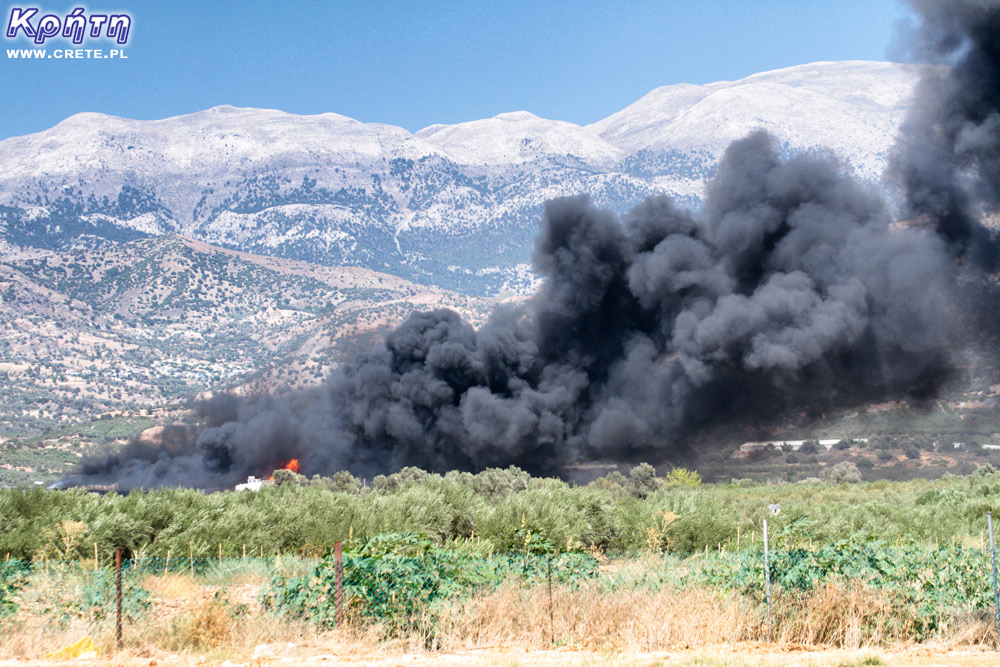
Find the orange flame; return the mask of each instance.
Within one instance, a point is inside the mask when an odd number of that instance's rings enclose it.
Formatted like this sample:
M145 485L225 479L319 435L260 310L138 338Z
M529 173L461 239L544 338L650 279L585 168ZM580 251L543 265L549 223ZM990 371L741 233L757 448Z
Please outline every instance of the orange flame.
M281 466L281 469L289 470L295 473L298 473L300 468L299 460L294 458L293 458ZM273 482L274 479L272 474L268 479Z

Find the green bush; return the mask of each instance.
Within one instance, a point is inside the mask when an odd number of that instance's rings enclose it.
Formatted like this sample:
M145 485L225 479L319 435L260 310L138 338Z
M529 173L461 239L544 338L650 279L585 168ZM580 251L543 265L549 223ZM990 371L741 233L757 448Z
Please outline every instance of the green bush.
M823 479L828 482L837 484L842 483L857 483L861 481L860 473L857 466L851 462L843 461L829 468L825 469L822 474Z
M31 568L30 562L12 561L0 562L0 618L16 613L18 606L18 595L27 583Z
M985 616L992 611L993 597L988 558L982 550L956 547L936 547L908 544L897 546L880 541L852 539L839 541L816 549L773 550L770 555L771 592L776 598L803 594L828 583L838 583L846 587L860 584L868 589L882 592L914 621L918 639L926 639L957 613L963 615L974 613ZM687 567L680 582L681 586L709 586L762 599L765 581L763 554L758 552L709 553Z
M781 503L783 513L771 520L775 531L803 518L811 521L781 539L823 544L855 536L890 539L912 539L924 544L980 538L987 510L1000 511L992 500L1000 496L1000 477L992 467L971 468L967 477L947 474L939 480L856 483L849 464L825 467L827 483L773 485L738 479L729 484L670 483L670 478L649 477L645 467L633 477L612 473L582 488L556 479L531 478L517 469L438 475L409 471L378 487L357 488L356 479L346 475L299 484L268 485L259 492L207 492L177 488L99 495L82 490L0 489L0 559L92 560L96 543L101 564L110 564L116 546L122 547L126 557L219 557L234 557L246 552L261 555L292 554L316 556L326 553L335 540L360 540L385 533L408 532L427 536L435 546L473 555L523 550L526 536L559 552L592 547L606 551L670 551L682 554L745 541L760 525L770 503ZM915 473L911 463L891 468L901 475Z
M511 553L492 557L471 556L436 547L426 538L410 533L391 533L370 538L351 545L343 554L343 608L346 618L379 623L384 631L389 635L416 630L432 634L435 622L435 606L437 602L497 587L512 579L528 584L543 582L572 583L597 576L597 560L588 555L576 553L541 556ZM305 617L322 626L334 626L336 619L336 559L331 551L308 576L292 577L275 576L263 601L266 607L275 608L298 617Z

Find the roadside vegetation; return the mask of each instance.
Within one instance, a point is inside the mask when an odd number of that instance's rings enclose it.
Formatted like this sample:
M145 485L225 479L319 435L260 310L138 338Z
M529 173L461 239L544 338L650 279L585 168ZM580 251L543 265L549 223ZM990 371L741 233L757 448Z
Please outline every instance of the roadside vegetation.
M843 540L878 540L890 544L983 546L987 512L1000 510L1000 473L987 463L965 477L947 474L936 480L862 482L857 468L846 462L827 468L825 478L796 483L762 484L744 478L721 484L703 484L697 473L677 468L662 476L646 463L634 467L628 475L613 472L581 487L555 479L533 477L516 468L492 469L476 474L452 472L442 476L411 468L363 482L346 472L310 479L288 471L275 471L275 483L257 492L207 492L175 488L102 495L81 489L59 491L36 488L0 489L0 559L93 560L96 545L99 560L106 561L119 545L128 557L217 557L293 555L320 556L336 541L357 540L391 532L421 535L432 543L472 554L498 553L522 548L527 533L561 551L656 552L687 554L708 549L739 550L760 541L761 520L768 517L773 548L817 547ZM770 514L769 505L781 505L778 516Z

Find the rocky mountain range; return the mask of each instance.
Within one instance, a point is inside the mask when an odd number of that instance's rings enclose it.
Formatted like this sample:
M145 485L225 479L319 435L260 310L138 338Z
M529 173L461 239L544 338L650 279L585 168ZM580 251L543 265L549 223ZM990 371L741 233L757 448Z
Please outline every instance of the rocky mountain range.
M786 153L821 151L833 155L861 179L879 183L920 71L919 66L871 62L825 62L762 73L735 82L663 86L609 117L587 126L541 118L523 110L456 125L433 125L414 133L395 126L362 122L333 113L300 116L274 110L221 107L164 120L140 121L89 113L74 115L49 130L0 142L0 261L70 249L91 249L144 238L176 234L230 249L330 266L364 267L424 284L481 295L532 290L529 261L543 201L554 196L588 193L596 203L622 212L651 193L667 193L686 205L695 205L726 144L758 127L772 131Z

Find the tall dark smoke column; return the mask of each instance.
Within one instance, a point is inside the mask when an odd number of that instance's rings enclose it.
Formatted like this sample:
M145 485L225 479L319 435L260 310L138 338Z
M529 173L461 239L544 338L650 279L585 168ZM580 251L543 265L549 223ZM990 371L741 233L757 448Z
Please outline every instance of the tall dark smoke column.
M775 416L891 397L933 395L949 366L950 323L959 318L954 279L960 265L995 272L1000 264L1000 244L978 217L1000 205L1000 0L910 0L923 20L911 48L945 67L931 68L919 86L916 109L908 120L892 163L912 213L935 228L891 230L885 204L870 191L841 174L832 162L802 157L781 161L771 138L758 132L730 145L698 213L681 210L665 197L647 199L621 220L580 197L548 201L533 259L544 286L525 306L499 311L478 331L447 310L414 314L386 337L386 343L336 374L321 387L285 396L207 405L202 430L176 428L167 432L162 447L136 441L119 454L85 463L75 482L117 482L121 488L181 484L219 489L296 457L309 475L347 469L366 475L414 464L435 471L516 464L537 472L582 459L604 459L683 449L692 430L765 414Z
M952 67L929 69L917 89L916 108L905 124L894 167L905 189L910 210L914 215L930 217L940 233L960 255L965 255L980 268L995 272L1000 262L1000 241L977 220L982 207L995 208L1000 202L1000 3L995 0L909 0L923 18L922 24L907 43L917 57Z
M243 403L188 442L159 452L137 444L120 455L87 464L79 481L115 481L123 487L177 484L222 488L296 457L309 475L347 469L367 475L411 464L438 471L516 464L537 472L582 459L623 457L658 450L681 451L690 430L764 412L772 415L933 391L947 363L947 296L951 269L944 245L932 232L890 229L887 210L880 198L840 173L834 163L803 157L782 161L770 136L757 132L729 147L697 215L678 208L666 197L649 198L622 220L579 197L548 201L533 260L545 283L525 306L498 312L478 331L447 309L414 314L387 336L385 343L314 390Z

